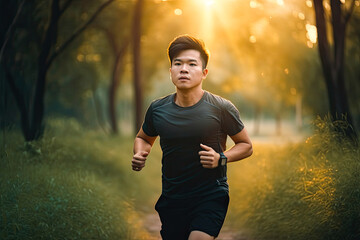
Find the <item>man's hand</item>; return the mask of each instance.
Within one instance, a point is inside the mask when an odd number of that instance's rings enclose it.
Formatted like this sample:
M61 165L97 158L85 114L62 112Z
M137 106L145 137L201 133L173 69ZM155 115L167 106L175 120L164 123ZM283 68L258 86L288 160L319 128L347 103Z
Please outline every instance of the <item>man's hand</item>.
M145 166L145 162L149 153L145 151L141 151L133 155L132 162L132 169L135 171L139 171Z
M210 168L210 169L218 167L219 164L220 154L215 151L215 150L208 146L203 144L200 144L200 146L204 150L199 152L200 158L200 162L204 168Z

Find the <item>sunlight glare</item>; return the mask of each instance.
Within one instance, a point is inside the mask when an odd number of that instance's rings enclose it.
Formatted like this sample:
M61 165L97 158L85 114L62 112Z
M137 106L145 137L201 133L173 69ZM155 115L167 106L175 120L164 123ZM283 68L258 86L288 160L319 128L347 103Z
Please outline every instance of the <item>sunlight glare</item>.
M209 45L213 41L214 33L214 16L215 12L219 9L215 9L219 6L215 6L220 2L213 0L204 0L200 1L192 1L195 3L200 4L202 10L198 17L201 26L200 31L198 34L202 36L202 37Z
M299 13L298 14L299 19L304 20L305 18L305 17L304 13L301 12Z
M306 3L306 4L310 9L312 6L313 5L311 0L307 0Z
M265 31L267 28L269 24L269 21L266 17L262 18L252 24L250 33L255 36L260 37L264 35Z
M329 11L331 8L328 2L324 1L323 4L324 8Z
M251 0L250 2L250 6L251 8L255 8L258 7L258 3L254 0Z
M307 41L307 45L309 48L313 48L314 44L310 41Z
M316 26L310 24L306 24L307 35L306 33L306 35L309 40L313 43L316 43L317 41L317 30Z
M205 5L209 7L213 5L215 2L215 0L204 0Z
M277 0L277 4L280 6L284 6L284 1L282 0Z
M181 9L178 8L174 10L174 14L178 16L182 15L182 13L183 13Z
M255 36L253 35L252 35L249 37L249 41L252 43L256 43L256 41L257 41Z

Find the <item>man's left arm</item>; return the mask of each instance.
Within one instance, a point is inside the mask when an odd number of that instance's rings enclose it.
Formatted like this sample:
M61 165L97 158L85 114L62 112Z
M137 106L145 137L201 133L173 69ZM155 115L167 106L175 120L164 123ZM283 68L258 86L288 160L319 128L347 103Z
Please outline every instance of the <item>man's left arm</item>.
M227 162L233 162L238 161L251 156L253 152L252 145L251 141L245 128L236 134L230 137L234 141L235 145L225 152L223 153L227 158ZM200 145L203 150L199 152L200 157L200 161L204 168L215 168L219 165L220 155L219 153L215 152L215 150L207 145L202 144Z
M253 151L252 144L247 132L245 128L243 130L238 133L232 136L230 136L233 141L234 141L235 145L225 152L224 153L224 154L227 158L227 162L233 162L241 160L248 157L252 155Z

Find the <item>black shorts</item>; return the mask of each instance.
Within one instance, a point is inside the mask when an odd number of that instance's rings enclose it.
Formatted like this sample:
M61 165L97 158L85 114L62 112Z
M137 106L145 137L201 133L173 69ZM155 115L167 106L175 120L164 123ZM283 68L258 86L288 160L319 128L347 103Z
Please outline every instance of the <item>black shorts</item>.
M187 240L191 232L195 230L204 232L212 236L217 237L225 219L229 203L229 197L227 193L223 193L225 194L215 198L211 196L186 199L172 199L161 195L155 206L155 208L159 215L162 224L161 235L164 240Z

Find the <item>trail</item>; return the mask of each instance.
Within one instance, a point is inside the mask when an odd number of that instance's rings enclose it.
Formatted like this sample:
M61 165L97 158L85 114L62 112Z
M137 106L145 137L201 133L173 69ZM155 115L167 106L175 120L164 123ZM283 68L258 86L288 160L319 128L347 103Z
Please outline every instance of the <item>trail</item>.
M151 240L161 240L160 231L161 227L161 223L159 218L157 214L155 213L150 213L145 216L144 220L144 224L146 229L152 236ZM227 227L226 222L216 240L247 240L247 238L243 237L241 233L241 232L233 230L228 225Z
M288 121L283 121L282 124L281 134L278 135L276 132L276 122L273 120L263 120L262 122L260 134L252 136L251 137L254 146L259 145L269 145L280 146L290 144L294 144L302 142L306 139L307 131L299 132L297 129L294 122ZM144 214L143 221L146 230L151 234L151 240L161 240L160 231L161 227L161 223L157 213L154 211L148 211ZM225 220L224 225L217 239L215 240L249 240L244 234L241 230L232 228ZM254 121L247 121L245 125L250 129L250 134L251 136L251 131L254 127ZM232 139L228 138L228 143L230 143Z

